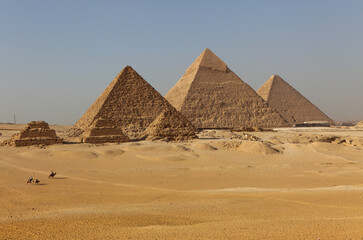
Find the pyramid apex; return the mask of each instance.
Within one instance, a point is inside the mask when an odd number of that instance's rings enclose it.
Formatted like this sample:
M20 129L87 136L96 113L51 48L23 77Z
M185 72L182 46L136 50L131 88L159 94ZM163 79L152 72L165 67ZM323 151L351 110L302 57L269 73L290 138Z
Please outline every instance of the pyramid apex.
M119 77L124 75L125 74L139 75L135 69L134 69L129 65L128 65L124 67L120 72L116 78L118 79Z
M124 67L124 69L131 70L135 71L134 70L130 65L128 65Z
M271 89L277 84L287 84L279 75L275 74L273 74L256 92L266 101L267 101L268 103L271 92Z
M227 64L225 63L208 48L206 48L199 57L200 59L199 66L211 68L214 70L225 71L228 69Z
M279 75L275 74L271 76L266 83L268 82L281 81L285 82Z
M272 75L271 75L270 79L277 79L282 77L278 76L280 75L274 74Z

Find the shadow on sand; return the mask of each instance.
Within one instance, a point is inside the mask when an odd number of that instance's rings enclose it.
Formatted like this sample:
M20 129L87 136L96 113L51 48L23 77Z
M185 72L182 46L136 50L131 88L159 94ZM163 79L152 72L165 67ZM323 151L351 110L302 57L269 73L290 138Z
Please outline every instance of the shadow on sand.
M69 144L67 145L77 144L81 144L81 142L71 141L63 141L63 144Z

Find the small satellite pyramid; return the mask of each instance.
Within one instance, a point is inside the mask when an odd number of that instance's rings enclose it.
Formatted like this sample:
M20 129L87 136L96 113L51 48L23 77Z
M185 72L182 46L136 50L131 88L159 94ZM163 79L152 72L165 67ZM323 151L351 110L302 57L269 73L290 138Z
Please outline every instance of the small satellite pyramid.
M226 64L207 48L201 54L186 71L182 77L170 91L166 94L165 98L190 121L198 128L230 128L253 127L270 127L287 126L287 122L283 118L277 111L269 107L267 103L247 84L229 69Z
M147 128L144 133L148 140L159 140L174 141L189 140L195 138L197 138L196 134L198 131L185 117L174 109L169 109L162 112Z
M75 127L85 131L91 129L95 126L98 128L111 128L120 129L131 139L136 139L142 137L143 132L164 110L172 109L176 111L173 106L148 83L130 66L126 66L116 77L86 112L78 121L75 125ZM107 122L106 126L102 126L103 122Z
M96 120L95 120L91 126L81 135L83 135L82 142L89 143L93 143L97 144L104 143L115 143L128 142L130 139L123 133L122 129L116 126L110 121L100 118Z
M2 145L16 146L16 147L37 145L41 146L57 144L62 144L64 139L57 137L55 129L50 129L48 124L44 121L31 121L23 130L18 133L14 135L10 139L3 141Z
M257 92L270 106L274 108L292 125L298 123L302 123L308 121L327 121L331 124L334 124L333 120L332 120L325 114L296 90L280 77L277 75L272 75L267 82L263 84Z

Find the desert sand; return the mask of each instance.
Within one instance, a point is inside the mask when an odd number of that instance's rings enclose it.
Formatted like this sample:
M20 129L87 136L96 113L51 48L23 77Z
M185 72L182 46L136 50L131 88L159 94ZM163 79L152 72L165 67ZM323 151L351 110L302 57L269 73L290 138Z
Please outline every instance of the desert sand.
M200 139L181 142L158 142L146 141L99 145L71 143L44 147L0 147L0 239L363 239L363 128L328 128L300 129L286 128L271 132L251 132L249 136L262 141L248 141L243 132L236 132L208 130L199 134ZM1 142L20 130L25 126L0 124ZM49 126L61 137L65 136L68 126ZM40 184L26 184L28 176L40 179ZM58 172L54 179L46 178L51 170Z

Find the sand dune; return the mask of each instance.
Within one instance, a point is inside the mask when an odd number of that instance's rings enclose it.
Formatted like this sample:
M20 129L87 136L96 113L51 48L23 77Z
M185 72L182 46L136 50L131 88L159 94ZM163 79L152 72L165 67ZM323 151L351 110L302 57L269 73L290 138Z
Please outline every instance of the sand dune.
M280 152L280 151L270 146L268 143L256 141L242 141L241 145L239 146L238 150L248 153L263 154L276 154Z
M213 151L217 150L217 148L212 146L211 145L207 143L202 143L201 142L193 144L193 148L199 150L209 151Z

